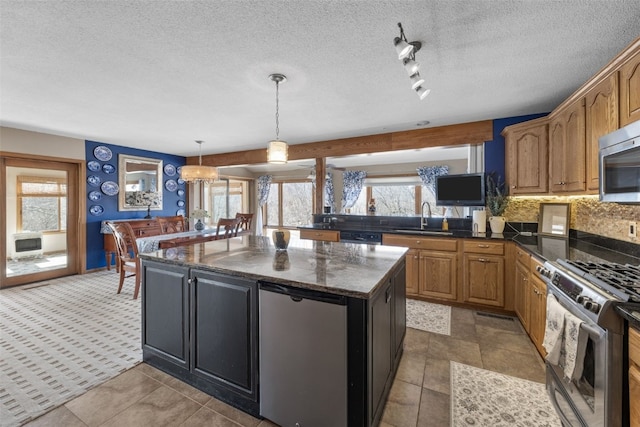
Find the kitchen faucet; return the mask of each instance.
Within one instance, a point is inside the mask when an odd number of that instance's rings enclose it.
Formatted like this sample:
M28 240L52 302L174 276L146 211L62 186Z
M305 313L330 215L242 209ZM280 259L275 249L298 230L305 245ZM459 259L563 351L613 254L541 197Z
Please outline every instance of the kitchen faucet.
M428 225L428 219L431 218L432 214L431 208L428 202L426 201L422 203L421 208L421 215L420 228L424 230L425 224ZM424 208L425 204L428 208L428 215L426 223L425 222L424 212Z

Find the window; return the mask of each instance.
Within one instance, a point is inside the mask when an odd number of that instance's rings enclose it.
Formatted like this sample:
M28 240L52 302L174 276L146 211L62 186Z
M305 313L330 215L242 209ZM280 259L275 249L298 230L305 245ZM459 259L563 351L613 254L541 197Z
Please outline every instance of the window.
M22 231L58 232L66 230L67 218L67 184L65 178L57 178L17 176L18 216L18 228Z
M227 210L227 180L217 181L213 183L206 185L204 190L205 194L204 200L206 201L204 207L211 216L208 220L209 223L216 224L220 218L235 217L236 213L241 212L249 212L249 184L247 180L228 179L228 213Z
M376 215L385 216L412 216L421 215L420 209L424 201L428 201L429 207L425 206L424 211L425 216L431 210L432 216L444 216L446 208L441 206L436 206L435 196L432 191L428 189L413 177L394 177L368 177L355 205L349 210L352 215L368 215L368 203L371 198L375 199ZM464 213L458 208L454 208L447 213L448 217L461 217Z
M266 205L266 216L267 220L265 226L270 227L295 227L308 224L312 221L312 215L314 208L314 191L313 184L308 181L292 181L288 182L280 182L272 183Z

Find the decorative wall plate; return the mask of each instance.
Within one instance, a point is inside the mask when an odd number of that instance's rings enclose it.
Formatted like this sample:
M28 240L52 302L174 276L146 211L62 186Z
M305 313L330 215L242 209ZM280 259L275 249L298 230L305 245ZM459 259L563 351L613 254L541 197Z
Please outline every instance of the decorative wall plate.
M178 185L175 180L171 179L170 179L165 182L165 187L168 191L172 192L177 190L178 186Z
M116 170L115 166L111 164L104 164L102 167L103 172L107 174L111 174L115 172Z
M109 196L117 195L119 191L119 187L117 183L113 181L106 181L101 185L101 189L103 193Z
M89 200L94 201L99 201L102 197L102 193L98 191L94 190L95 191L91 191L88 195Z
M176 169L177 174L180 175L181 173L182 166L178 166Z
M184 209L180 209L176 211L176 215L186 216L185 215L185 211Z
M177 195L181 197L184 196L185 192L183 189L179 189L177 192Z
M178 178L177 183L181 185L185 183L185 182L182 178Z
M111 159L112 157L112 153L111 151L108 147L104 146L99 146L94 149L94 157L101 161L107 161Z
M174 165L170 164L166 164L164 167L164 171L166 175L170 176L174 176L176 173L176 169Z
M180 199L177 203L178 207L184 207L185 205L185 201L181 200Z
M90 213L95 216L103 215L104 209L101 205L93 205L91 206L90 207Z
M93 175L91 175L87 177L87 182L90 186L94 187L98 187L100 185L101 181L100 177Z
M87 167L89 171L95 172L99 171L101 168L100 163L97 161L90 161L87 163Z

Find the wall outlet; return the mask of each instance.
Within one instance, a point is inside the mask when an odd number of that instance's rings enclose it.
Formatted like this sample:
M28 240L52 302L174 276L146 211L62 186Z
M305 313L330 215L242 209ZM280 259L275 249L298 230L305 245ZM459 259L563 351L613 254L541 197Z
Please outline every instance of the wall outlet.
M636 221L629 221L628 230L628 236L633 238L637 237L637 225Z

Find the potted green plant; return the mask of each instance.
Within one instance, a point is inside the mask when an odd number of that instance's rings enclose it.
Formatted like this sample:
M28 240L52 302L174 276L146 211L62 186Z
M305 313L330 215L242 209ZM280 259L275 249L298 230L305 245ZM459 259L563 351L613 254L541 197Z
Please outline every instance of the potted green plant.
M501 234L504 230L506 221L503 215L507 207L509 201L505 185L500 176L494 173L486 175L486 205L491 215L489 219L490 226L492 233Z

